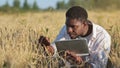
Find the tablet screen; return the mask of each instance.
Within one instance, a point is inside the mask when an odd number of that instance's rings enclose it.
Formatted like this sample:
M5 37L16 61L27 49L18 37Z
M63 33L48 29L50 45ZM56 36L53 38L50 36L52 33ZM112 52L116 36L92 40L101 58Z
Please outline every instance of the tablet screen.
M63 51L68 50L72 51L78 54L89 54L88 46L87 41L87 40L83 38L81 39L75 39L67 40L57 41L55 42L57 49L58 53Z

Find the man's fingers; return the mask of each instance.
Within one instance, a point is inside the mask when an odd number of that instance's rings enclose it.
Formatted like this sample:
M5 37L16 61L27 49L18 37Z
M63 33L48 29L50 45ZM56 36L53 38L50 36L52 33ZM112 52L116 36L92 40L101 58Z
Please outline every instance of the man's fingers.
M43 44L48 45L50 45L50 43L49 39L45 37L43 40Z
M47 49L49 53L53 55L54 53L54 48L51 46L46 46Z
M50 38L48 37L46 37L45 37L47 41L48 39L48 42L50 42Z
M75 58L76 54L74 52L67 50L66 53L66 55L70 56L74 58Z
M42 36L40 36L39 41L39 42L42 46L45 45L47 46L50 45L50 39L46 37Z
M44 36L40 36L39 41L39 43L42 43L45 37Z
M75 63L79 63L79 64L83 62L81 57L76 55L76 53L68 50L66 52L66 58L67 60L71 60L75 62Z
M83 61L81 57L79 56L77 56L76 59L76 63L81 64Z

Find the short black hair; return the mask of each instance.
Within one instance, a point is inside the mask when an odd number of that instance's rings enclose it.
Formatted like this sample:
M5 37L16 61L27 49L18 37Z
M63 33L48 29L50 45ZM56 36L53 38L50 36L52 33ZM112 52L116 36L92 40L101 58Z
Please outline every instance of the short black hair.
M66 13L66 19L67 17L70 18L75 19L79 19L79 18L87 20L88 16L88 15L87 11L83 8L79 6L74 6L70 8L69 8L67 12Z

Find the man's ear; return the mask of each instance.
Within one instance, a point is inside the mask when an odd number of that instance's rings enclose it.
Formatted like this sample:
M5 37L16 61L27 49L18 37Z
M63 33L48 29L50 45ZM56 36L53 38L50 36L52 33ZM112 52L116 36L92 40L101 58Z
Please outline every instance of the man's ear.
M84 20L81 22L85 25L87 25L88 24L86 20Z
M82 26L86 26L87 25L86 22L82 22Z

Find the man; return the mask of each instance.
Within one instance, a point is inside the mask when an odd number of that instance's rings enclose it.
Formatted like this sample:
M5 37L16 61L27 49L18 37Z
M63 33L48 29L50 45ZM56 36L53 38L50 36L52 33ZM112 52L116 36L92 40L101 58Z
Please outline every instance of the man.
M110 52L111 38L107 31L103 28L100 26L96 24L95 24L89 20L88 19L88 15L85 9L79 6L74 6L69 9L68 10L66 13L66 20L65 24L58 35L55 41L62 40L74 39L82 37L82 38L86 38L88 42L89 51L90 51L89 59L88 63L90 64L91 68L106 68L106 66L108 58L109 52ZM49 46L51 45L49 41L48 41L46 37L40 37L44 39L44 41L41 41L41 38L40 41L41 43L45 45L48 50L51 54L55 53L57 51L55 45ZM75 53L74 53L70 51L66 51L68 55L68 56L72 56L73 57L68 59L70 59L74 58L74 59L76 63L76 64L80 64L83 61L81 57L80 56L76 56Z

